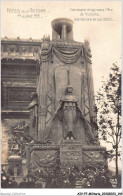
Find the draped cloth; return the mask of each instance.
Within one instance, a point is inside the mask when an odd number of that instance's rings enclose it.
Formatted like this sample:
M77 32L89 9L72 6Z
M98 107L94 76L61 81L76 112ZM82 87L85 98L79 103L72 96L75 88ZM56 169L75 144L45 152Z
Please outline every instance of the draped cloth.
M52 96L52 92L53 76L51 72L51 65L52 67L51 61L53 64L53 56L55 55L59 60L65 64L75 64L80 58L82 63L84 63L84 59L88 62L85 66L85 76L86 79L84 85L84 90L86 103L85 103L87 111L85 113L89 114L89 103L87 103L89 98L88 85L88 74L89 74L89 77L93 77L91 75L91 69L89 73L88 73L88 72L88 68L86 66L90 66L91 62L91 53L84 46L84 45L79 46L79 48L71 47L73 46L69 47L66 46L61 48L56 46L52 43L43 42L42 44L41 53L41 58L40 71L38 79L37 92L39 96L39 106L38 133L38 139L41 140L44 138L43 133L45 130L46 125L52 117L52 102L53 104ZM91 120L87 118L89 122ZM93 92L92 95L90 96L93 96Z
M49 45L49 47L41 52L41 62L44 62L50 60L48 59L53 58L54 53L58 59L62 62L66 64L71 64L76 63L79 58L82 57L82 58L85 57L88 62L91 63L91 59L90 59L92 55L91 54L83 45L76 49L72 49L72 50L68 48L67 49L67 50L56 47L53 43L52 45ZM52 57L51 56L52 54Z
M77 61L80 57L82 53L83 47L82 46L79 48L73 51L68 50L70 51L63 51L63 48L62 50L58 48L56 48L53 44L52 48L53 46L53 51L58 59L62 62L66 64L72 64L77 62Z

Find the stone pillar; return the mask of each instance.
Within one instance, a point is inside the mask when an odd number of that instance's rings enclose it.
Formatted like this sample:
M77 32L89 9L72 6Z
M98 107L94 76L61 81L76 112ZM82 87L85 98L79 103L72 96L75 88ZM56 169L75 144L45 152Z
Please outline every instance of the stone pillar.
M90 113L89 108L90 110L89 105L89 94L88 83L88 79L87 68L85 64L85 73L83 73L83 90L84 96L83 97L84 101L83 99L84 103L84 115L88 122L90 123Z
M86 70L88 81L87 80L88 86L89 102L89 107L90 109L89 114L90 112L90 117L91 117L95 116L95 112L94 114L93 110L94 112L93 108L95 104L94 93L93 77L92 71L92 67L91 56L92 56L91 54L90 45L88 40L85 40L84 44L85 48L85 52L86 64Z
M68 40L73 40L73 30L69 32L68 35Z
M38 140L41 141L44 139L44 133L46 120L47 108L47 89L48 81L47 83L48 78L47 80L48 72L48 61L43 61L45 62L42 62L40 74L39 79L38 86L38 90L37 94L38 92L39 101L39 105L38 120Z
M66 24L64 25L62 25L62 26L61 39L66 40L67 40L67 28Z
M37 93L33 92L31 95L31 101L28 107L30 116L30 133L29 133L32 138L32 139L37 140L38 138L38 131L37 122L38 108L38 100L37 102L38 97Z
M53 29L52 30L52 40L56 40L60 39L60 35Z
M88 63L87 64L88 68L87 66L88 70L87 69L88 73L88 82L89 92L89 96L90 110L90 115L91 117L94 116L93 112L93 108L95 104L94 95L94 88L93 81L92 68L92 64Z

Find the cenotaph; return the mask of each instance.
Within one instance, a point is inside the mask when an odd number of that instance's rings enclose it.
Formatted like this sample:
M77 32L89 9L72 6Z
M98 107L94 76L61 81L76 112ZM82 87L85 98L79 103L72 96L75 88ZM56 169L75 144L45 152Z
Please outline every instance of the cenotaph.
M30 127L30 134L32 138L32 142L28 145L27 164L29 170L33 170L37 168L48 167L53 167L54 163L59 160L61 168L73 167L75 165L82 169L91 166L97 166L101 164L107 167L106 153L106 149L100 146L98 135L98 129L96 121L97 114L97 110L95 105L92 69L91 52L88 40L85 40L84 43L73 41L73 21L65 18L59 18L52 21L52 40L50 40L49 36L44 36L38 63L37 68L37 91L33 93L31 102L29 106L31 126Z

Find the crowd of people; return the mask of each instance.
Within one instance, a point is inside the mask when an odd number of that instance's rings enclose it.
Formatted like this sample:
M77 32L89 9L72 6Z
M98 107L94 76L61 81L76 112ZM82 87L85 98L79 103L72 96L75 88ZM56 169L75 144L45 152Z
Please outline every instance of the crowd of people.
M65 169L60 169L59 167L49 168L43 168L39 170L38 169L34 171L29 173L28 175L24 177L22 181L18 183L15 179L15 177L8 176L4 170L2 170L1 179L1 184L2 188L113 188L110 181L109 177L106 175L106 171L104 167L92 168L87 168L82 171L76 166L73 167Z

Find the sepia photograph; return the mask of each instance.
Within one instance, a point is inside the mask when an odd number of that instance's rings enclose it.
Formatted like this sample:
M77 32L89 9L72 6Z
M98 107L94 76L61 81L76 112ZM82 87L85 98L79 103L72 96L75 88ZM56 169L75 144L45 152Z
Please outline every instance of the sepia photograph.
M18 190L26 194L28 188L30 195L42 194L52 195L53 191L61 189L57 195L72 193L74 195L86 195L87 191L90 195L97 193L104 195L108 190L109 194L116 193L122 196L122 149L121 98L121 58L122 52L121 48L122 36L122 1L91 1L1 1L1 187L2 193L9 194L13 188L15 192ZM35 189L35 194L30 189Z

